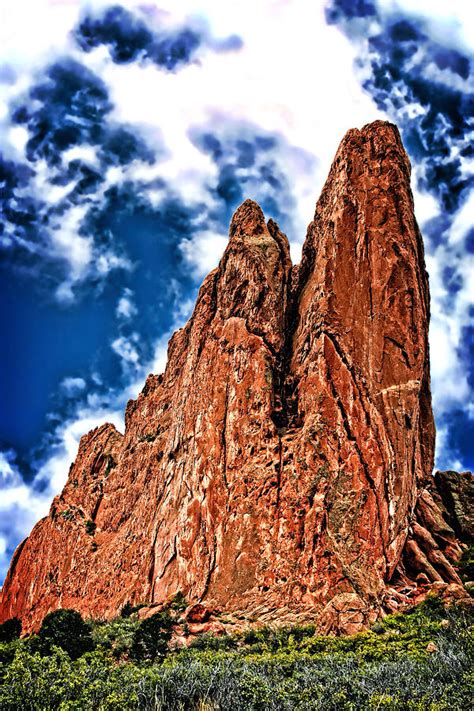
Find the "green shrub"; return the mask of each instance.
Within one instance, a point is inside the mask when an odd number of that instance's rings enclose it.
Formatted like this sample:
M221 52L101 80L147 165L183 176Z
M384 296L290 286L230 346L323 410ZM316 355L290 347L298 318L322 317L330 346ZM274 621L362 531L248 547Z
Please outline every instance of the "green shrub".
M196 637L193 641L190 646L191 649L200 650L213 650L211 651L236 649L238 645L238 639L236 636L226 635L217 635L210 633L205 633Z
M289 646L293 646L298 643L307 638L313 638L315 633L315 625L296 625L294 626L266 626L259 628L252 628L244 632L243 637L243 642L261 651L268 650L277 650Z
M178 612L183 612L187 607L187 602L186 598L182 592L178 591L174 597L170 605L171 609L172 609Z
M145 602L134 605L132 605L128 600L123 606L120 611L120 617L128 617L139 610L146 606Z
M128 600L123 606L120 611L120 617L125 618L130 617L130 616L135 610L131 603Z
M471 543L464 552L459 563L459 572L461 579L465 582L474 580L474 545Z
M91 520L87 520L85 523L85 529L87 534L91 536L95 535L96 526L95 522Z
M0 625L0 642L10 642L20 637L22 629L21 621L17 618L10 618Z
M53 647L56 646L67 652L72 659L76 659L86 652L93 648L93 643L90 626L85 622L77 611L70 609L59 609L48 614L44 619L38 635L39 647L43 653L50 653Z
M131 651L134 641L135 634L141 622L135 617L129 616L127 617L120 617L110 622L97 622L93 624L92 631L92 637L95 646L111 651L114 658L121 659L129 659L131 655Z
M168 611L163 611L143 620L136 629L133 639L131 650L132 657L137 660L153 660L164 656L168 649L168 644L171 638L172 628L173 621Z

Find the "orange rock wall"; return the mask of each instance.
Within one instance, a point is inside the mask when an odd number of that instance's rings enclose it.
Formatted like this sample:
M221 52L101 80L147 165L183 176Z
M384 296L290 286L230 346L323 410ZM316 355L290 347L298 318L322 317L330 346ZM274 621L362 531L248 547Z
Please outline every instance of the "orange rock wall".
M413 548L420 545L420 497L437 505L430 493L435 433L430 401L428 339L429 298L421 238L413 213L409 163L395 126L378 121L344 136L307 233L300 266L291 265L288 241L272 220L266 223L259 206L248 200L233 215L228 246L218 267L203 282L192 318L170 341L165 374L149 376L141 395L127 406L124 436L107 424L83 437L65 488L53 502L49 516L38 523L16 552L2 594L0 619L22 616L25 630L36 629L48 610L71 606L88 617L115 617L125 602L161 603L180 590L190 601L251 615L292 613L319 621L322 631L356 631L376 619L390 598L391 585L411 579L422 569ZM449 525L432 539L439 563L432 563L431 579L458 581L442 550L458 551Z

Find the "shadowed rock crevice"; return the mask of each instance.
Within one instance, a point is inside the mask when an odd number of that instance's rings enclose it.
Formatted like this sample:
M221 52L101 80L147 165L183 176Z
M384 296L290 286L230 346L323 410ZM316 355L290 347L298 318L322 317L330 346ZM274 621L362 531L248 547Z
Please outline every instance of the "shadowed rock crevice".
M288 240L253 200L246 200L233 215L227 247L218 267L203 282L191 320L170 339L165 373L149 376L141 394L127 405L124 437L108 424L83 437L64 491L52 503L51 511L16 552L2 592L0 618L22 617L24 632L37 628L50 609L73 607L87 616L114 618L126 602L148 604L154 611L179 592L208 608L220 609L239 623L317 621L322 632L357 632L385 613L426 595L434 584L462 590L455 566L473 526L467 498L472 497L472 475L443 473L431 478L435 434L431 406L428 341L429 297L421 237L415 221L409 181L410 167L396 127L383 121L347 132L338 150L308 230L299 267L291 264Z

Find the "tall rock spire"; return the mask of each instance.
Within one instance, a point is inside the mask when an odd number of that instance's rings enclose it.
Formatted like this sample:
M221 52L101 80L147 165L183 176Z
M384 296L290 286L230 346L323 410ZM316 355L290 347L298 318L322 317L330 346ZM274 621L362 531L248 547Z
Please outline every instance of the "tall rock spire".
M298 287L298 323L292 348L291 373L297 384L298 408L304 422L300 449L315 477L312 490L318 503L318 536L314 557L320 562L312 567L316 586L318 577L325 581L324 597L340 587L342 596L348 583L361 599L380 599L401 555L417 499L417 482L423 482L433 467L434 427L430 400L428 346L429 300L421 237L414 217L410 183L410 166L396 127L381 121L347 133L336 155L304 244Z
M124 436L108 424L83 437L65 489L16 552L2 594L0 619L22 616L25 631L37 628L47 611L60 607L74 607L87 616L114 617L126 601L151 605L163 603L179 591L191 602L202 602L248 619L292 621L317 618L323 631L356 631L394 604L397 589L423 572L423 581L459 581L447 555L455 556L460 552L432 480L434 428L430 402L428 344L429 298L421 238L415 220L409 183L410 167L396 127L379 121L346 134L337 153L306 238L300 267L291 266L288 241L273 221L266 223L260 207L248 199L235 213L230 228L229 243L218 268L203 282L191 320L170 341L165 374L149 376L141 395L127 406Z

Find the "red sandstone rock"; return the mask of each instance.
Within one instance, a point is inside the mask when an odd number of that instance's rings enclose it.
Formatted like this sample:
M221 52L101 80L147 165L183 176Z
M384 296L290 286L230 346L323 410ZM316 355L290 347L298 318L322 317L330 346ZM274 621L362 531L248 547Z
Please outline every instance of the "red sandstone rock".
M437 471L435 475L435 480L437 492L439 496L438 502L447 520L456 534L468 540L474 539L474 507L471 505L474 497L474 479L470 471L459 473L452 471Z
M211 615L211 611L203 605L199 603L197 603L188 610L186 614L186 620L191 623L203 623L208 621Z
M227 633L224 625L219 621L215 620L213 621L188 623L188 634L194 637L203 634L211 634L219 636Z
M413 213L409 163L394 125L377 122L346 134L337 153L306 238L300 267L292 267L287 239L254 202L246 201L233 216L228 246L219 265L203 282L192 318L170 341L165 374L149 376L141 395L127 406L124 436L107 424L83 437L65 489L15 554L2 593L0 620L21 616L25 631L36 629L47 612L59 607L73 607L88 617L115 617L126 601L157 605L182 592L190 604L202 603L254 619L317 619L324 632L354 632L408 600L420 572L423 582L460 582L445 553L455 557L460 552L432 478L434 435L429 383L428 332L429 300L422 241Z

